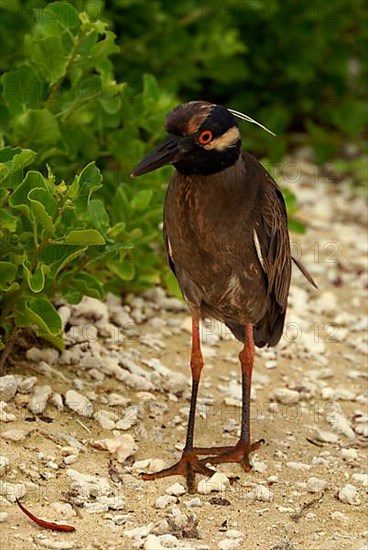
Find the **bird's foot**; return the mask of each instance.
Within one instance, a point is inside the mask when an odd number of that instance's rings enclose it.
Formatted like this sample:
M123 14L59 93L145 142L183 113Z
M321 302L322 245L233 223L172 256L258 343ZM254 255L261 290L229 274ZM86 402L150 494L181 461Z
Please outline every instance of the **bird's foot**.
M198 461L204 465L208 463L213 464L217 464L233 462L238 463L241 465L245 472L251 471L251 466L249 460L249 453L254 451L264 444L264 440L262 439L252 443L240 440L235 446L194 448L193 451L196 455L213 455Z
M186 479L188 492L192 494L196 492L195 475L197 473L208 476L212 476L215 472L206 466L205 461L197 459L197 453L194 451L184 451L181 458L177 463L170 467L154 473L144 473L140 474L141 479L146 480L152 480L175 475L183 475Z

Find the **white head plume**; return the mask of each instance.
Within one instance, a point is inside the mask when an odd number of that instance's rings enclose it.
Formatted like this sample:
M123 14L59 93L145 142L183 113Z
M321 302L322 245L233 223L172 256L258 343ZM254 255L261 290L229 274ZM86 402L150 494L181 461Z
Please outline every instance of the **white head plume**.
M236 110L230 109L227 110L230 112L236 117L240 119L254 124L258 126L267 132L276 137L276 134L275 134L270 130L260 123L253 119L247 115Z

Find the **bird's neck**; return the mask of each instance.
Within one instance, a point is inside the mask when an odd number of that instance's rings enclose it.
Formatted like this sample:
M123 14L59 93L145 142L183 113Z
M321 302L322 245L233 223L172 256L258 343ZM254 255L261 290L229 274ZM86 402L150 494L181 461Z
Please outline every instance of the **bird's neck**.
M201 175L205 176L215 174L221 172L227 168L236 164L240 155L241 143L240 141L234 145L234 146L222 151L212 150L206 151L205 154L196 155L191 158L186 157L185 159L174 164L175 167L178 172L183 175Z

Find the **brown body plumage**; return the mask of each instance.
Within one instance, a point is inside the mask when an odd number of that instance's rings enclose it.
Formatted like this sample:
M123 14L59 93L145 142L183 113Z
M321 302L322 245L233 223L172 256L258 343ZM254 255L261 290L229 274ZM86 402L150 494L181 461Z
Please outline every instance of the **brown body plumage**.
M235 164L216 174L205 176L194 175L186 176L176 172L170 181L165 200L164 217L164 230L168 259L190 308L199 307L203 316L209 316L226 323L240 341L244 341L244 326L247 321L253 325L255 345L260 346L277 344L282 334L291 275L291 257L285 205L282 195L277 185L257 160L250 154L243 152Z
M167 139L143 160L133 174L140 175L168 164L173 164L176 169L169 183L164 204L164 235L169 265L176 276L192 316L192 349L191 353L192 391L186 443L181 459L171 467L154 474L143 474L145 480L180 474L186 476L189 492L195 492L195 473L212 475L206 463L238 462L246 472L250 470L249 453L257 448L261 442L250 443L250 393L255 343L258 347L276 345L281 338L285 318L291 275L291 256L285 204L280 189L260 163L249 153L241 152L241 138L235 118L239 113L205 102L191 102L175 108L166 120ZM235 446L194 448L193 438L197 395L203 363L199 333L200 317L212 317L225 323L244 346L239 356L241 366L243 399L240 440ZM310 282L311 278L302 266L294 260ZM243 119L255 122L244 114ZM205 459L197 458L206 455Z

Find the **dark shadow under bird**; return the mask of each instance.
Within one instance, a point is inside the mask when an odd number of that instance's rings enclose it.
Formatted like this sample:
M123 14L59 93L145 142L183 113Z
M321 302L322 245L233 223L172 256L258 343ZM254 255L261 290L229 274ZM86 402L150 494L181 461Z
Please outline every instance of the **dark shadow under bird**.
M261 442L251 443L249 426L251 378L254 358L254 347L275 346L279 341L283 332L291 275L292 258L290 248L286 209L282 193L276 183L255 157L241 149L241 138L237 122L231 111L221 106L202 101L194 101L177 106L166 119L167 139L140 162L133 175L138 176L172 163L175 169L166 193L164 208L164 237L169 264L177 279L192 316L192 349L191 353L192 393L186 444L181 459L174 466L153 474L143 474L144 480L180 474L186 476L189 492L195 491L195 474L213 475L213 471L207 467L206 463L239 462L246 471L250 470L249 453L257 448ZM243 402L240 439L236 446L195 448L193 442L196 402L203 361L200 345L199 328L200 318L212 317L226 324L244 346L239 355L242 373ZM303 266L294 260L311 284L315 284ZM258 124L245 115L245 119Z

